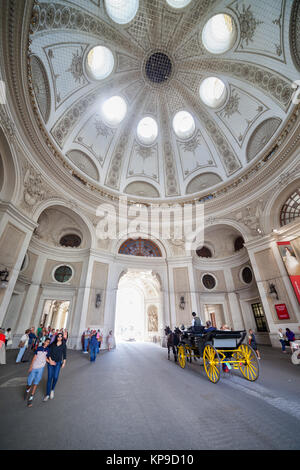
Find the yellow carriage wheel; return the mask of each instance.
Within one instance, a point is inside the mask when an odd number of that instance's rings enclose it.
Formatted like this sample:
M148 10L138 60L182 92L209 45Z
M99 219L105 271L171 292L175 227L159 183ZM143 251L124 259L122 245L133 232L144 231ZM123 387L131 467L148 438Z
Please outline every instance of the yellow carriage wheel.
M181 368L185 368L186 364L185 348L182 345L178 347L178 361Z
M259 375L259 362L257 356L255 352L250 345L246 344L241 344L236 353L240 371L246 379L250 381L256 381Z
M214 347L210 345L206 345L203 352L203 358L204 366L206 373L208 377L211 382L216 383L219 381L220 377L221 367L221 363L220 358L217 351Z

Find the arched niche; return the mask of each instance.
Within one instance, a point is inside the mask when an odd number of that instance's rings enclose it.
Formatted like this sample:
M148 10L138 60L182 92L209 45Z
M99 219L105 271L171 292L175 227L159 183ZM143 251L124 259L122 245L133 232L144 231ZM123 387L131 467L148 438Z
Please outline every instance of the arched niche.
M72 250L91 247L93 242L91 229L81 215L80 215L72 209L61 204L53 204L55 205L50 205L40 212L37 218L38 227L35 229L34 236L42 242L48 245ZM80 245L77 247L68 247L62 246L60 242L63 237L70 234L80 237L81 241Z

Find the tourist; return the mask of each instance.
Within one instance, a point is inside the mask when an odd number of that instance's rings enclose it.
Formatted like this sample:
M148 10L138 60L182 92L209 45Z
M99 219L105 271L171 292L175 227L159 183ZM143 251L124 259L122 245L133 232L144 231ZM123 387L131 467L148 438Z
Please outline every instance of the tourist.
M43 400L45 403L49 398L52 399L54 398L54 390L59 377L60 369L65 367L67 349L65 341L63 339L63 333L58 333L54 341L49 348L47 365L48 371L47 389L46 394Z
M55 331L54 327L52 330L51 328L50 339L50 343L51 345L54 341L56 337Z
M31 330L27 329L24 334L21 338L18 347L20 348L19 351L18 355L16 359L16 363L20 363L23 357L24 353L28 346L29 336L30 331Z
M31 363L28 371L29 373L27 380L27 386L25 392L25 398L27 401L27 406L32 407L33 400L37 387L40 382L42 378L45 365L47 361L47 356L49 352L50 339L47 337L43 343L43 345L38 347L35 353Z
M295 335L293 331L292 331L288 328L286 328L286 335L287 339L289 342L289 343L291 347L291 342L295 341Z
M39 327L37 330L37 337L39 340L39 342L41 338L43 333L43 326L41 323Z
M5 330L2 328L0 328L0 364L6 365L6 358L5 341Z
M28 339L28 344L22 357L21 362L27 362L32 360L33 352L34 345L37 338L34 331L35 331L34 327L33 327L29 330Z
M96 334L98 346L97 347L97 354L99 354L102 341L103 337L101 332L98 328L97 334Z
M111 347L112 349L113 343L113 334L112 330L110 330L108 335L107 338L108 351L110 351Z
M261 358L260 353L257 347L256 339L252 329L249 329L249 333L248 340L249 344L256 353L257 356L260 361Z
M206 326L204 330L205 333L213 331L217 330L216 329L216 327L212 326L212 325L211 321L207 321L206 324Z
M61 330L63 330L63 337L65 342L67 342L68 338L68 332L66 328Z
M90 361L92 362L95 362L97 355L98 343L97 338L97 334L96 330L92 330L90 338L89 343Z
M35 329L33 326L30 330L29 336L28 347L34 347L35 342L37 338L37 336L35 334Z
M228 373L229 373L231 368L232 368L229 362L224 362L226 363L222 363L222 368L223 372ZM220 329L220 330L225 331L231 331L231 330L227 324L223 324Z
M286 353L286 348L285 339L281 328L279 328L278 331L278 338L281 344L283 354L284 353Z
M91 331L89 327L88 329L84 331L84 348L83 352L87 354L88 352L89 339Z
M11 328L8 328L5 333L5 344L6 348L7 346L11 346L12 344L12 335Z

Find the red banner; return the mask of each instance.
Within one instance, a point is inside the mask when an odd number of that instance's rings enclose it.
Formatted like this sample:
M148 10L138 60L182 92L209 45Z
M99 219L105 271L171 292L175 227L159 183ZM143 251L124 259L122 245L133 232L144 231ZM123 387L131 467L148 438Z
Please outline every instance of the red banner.
M289 314L287 310L286 304L276 304L275 307L277 314L279 320L283 320L288 319L290 318Z
M284 263L290 279L295 293L299 303L300 303L300 263L297 257L294 249L289 241L285 242L277 242L278 247L282 258ZM299 257L299 252L298 255Z

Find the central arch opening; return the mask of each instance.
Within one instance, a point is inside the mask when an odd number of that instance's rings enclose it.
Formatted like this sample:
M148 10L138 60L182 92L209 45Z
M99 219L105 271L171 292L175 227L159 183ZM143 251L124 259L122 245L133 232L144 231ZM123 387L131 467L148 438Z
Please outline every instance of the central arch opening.
M119 342L139 342L150 341L156 343L160 342L160 338L162 325L161 294L161 289L160 282L156 274L149 270L141 270L129 269L121 275L118 286L116 301L115 332L116 341Z

